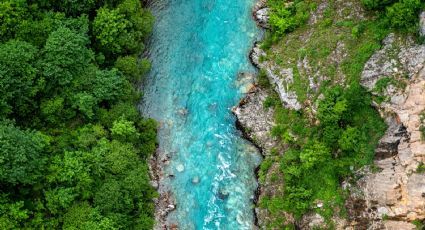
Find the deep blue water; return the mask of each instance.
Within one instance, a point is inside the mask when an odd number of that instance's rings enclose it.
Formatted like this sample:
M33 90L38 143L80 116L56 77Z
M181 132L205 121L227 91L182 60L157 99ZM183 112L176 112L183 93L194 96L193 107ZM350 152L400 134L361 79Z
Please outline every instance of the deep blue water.
M148 49L152 65L152 69L145 83L144 94L142 105L144 115L157 119L161 125L159 133L160 150L172 156L170 165L165 171L176 176L167 182L177 200L177 209L169 215L169 222L178 224L181 229L252 229L254 221L252 201L257 184L255 178L254 169L259 164L260 158L254 147L241 138L235 127L235 120L230 110L232 106L236 105L242 96L236 84L238 72L255 72L248 59L248 52L259 33L250 15L254 0L154 0L151 7L156 19L153 35Z

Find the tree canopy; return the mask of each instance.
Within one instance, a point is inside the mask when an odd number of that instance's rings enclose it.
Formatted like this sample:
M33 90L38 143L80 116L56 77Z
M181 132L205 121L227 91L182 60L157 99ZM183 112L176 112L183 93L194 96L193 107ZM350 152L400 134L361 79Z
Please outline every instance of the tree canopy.
M137 58L144 48L143 41L151 31L153 16L136 0L85 1L81 0L50 1L40 0L4 0L0 4L0 229L82 229L91 230L132 229L151 229L153 225L153 200L157 192L151 187L148 174L147 159L156 149L156 121L141 117L137 109L141 93L136 90L136 86L151 67L147 60Z

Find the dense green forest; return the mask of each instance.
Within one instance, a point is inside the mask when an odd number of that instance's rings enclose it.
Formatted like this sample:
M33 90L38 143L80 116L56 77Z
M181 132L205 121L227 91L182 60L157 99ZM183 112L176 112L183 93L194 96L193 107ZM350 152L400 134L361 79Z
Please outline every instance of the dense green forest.
M153 120L141 118L136 107L141 95L136 88L136 84L149 69L149 62L138 57L144 48L143 41L151 31L154 17L143 8L139 0L1 0L0 8L0 229L150 229L153 225L153 206L152 199L157 194L150 185L146 159L156 149L156 124Z

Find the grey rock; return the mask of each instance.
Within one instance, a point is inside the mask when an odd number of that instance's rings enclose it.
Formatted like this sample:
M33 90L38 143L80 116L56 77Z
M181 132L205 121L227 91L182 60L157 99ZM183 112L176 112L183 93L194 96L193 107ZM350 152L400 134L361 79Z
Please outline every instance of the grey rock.
M264 8L257 10L255 13L255 18L258 25L263 28L268 28L270 27L268 21L269 21L269 17L270 9L268 8Z
M419 32L420 36L425 36L425 11L422 11L420 15L419 30Z
M280 98L284 107L297 110L301 109L301 105L298 101L297 94L293 91L289 91L286 83L293 83L293 72L292 68L285 69L272 62L268 61L261 61L261 58L264 58L266 55L264 51L257 44L252 50L250 56L252 63L258 67L265 70L267 76L270 82L274 87Z
M277 141L271 137L270 132L274 124L274 110L270 108L265 110L263 104L268 95L265 90L255 87L240 101L239 105L233 108L232 111L236 117L240 127L244 130L246 137L252 141L256 145L261 148L263 154L268 155L272 148L276 147Z

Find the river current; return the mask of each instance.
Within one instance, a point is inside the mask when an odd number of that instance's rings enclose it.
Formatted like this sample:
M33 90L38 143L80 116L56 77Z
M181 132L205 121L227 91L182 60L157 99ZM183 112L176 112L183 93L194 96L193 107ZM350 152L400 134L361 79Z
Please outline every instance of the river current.
M257 186L254 170L261 159L255 148L244 140L235 126L235 119L231 112L232 106L236 105L243 95L236 81L240 72L255 72L254 67L249 63L248 53L253 43L259 37L259 32L250 15L254 0L153 0L150 7L156 19L153 34L148 49L152 68L144 84L143 92L142 111L143 115L157 119L160 123L159 138L160 150L171 156L170 164L163 170L174 177L164 182L171 190L176 200L176 209L168 217L169 223L176 223L182 229L252 229L254 223L253 204L254 192Z

